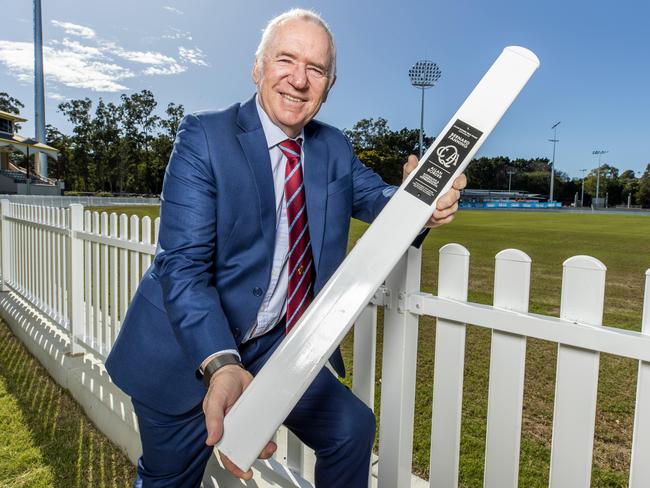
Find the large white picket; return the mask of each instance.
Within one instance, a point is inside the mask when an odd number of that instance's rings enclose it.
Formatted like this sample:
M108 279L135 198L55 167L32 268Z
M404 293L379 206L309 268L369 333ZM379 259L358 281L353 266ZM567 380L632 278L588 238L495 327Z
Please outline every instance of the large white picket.
M493 306L467 302L471 253L460 244L448 244L440 249L437 296L420 291L421 250L409 249L358 319L354 332L353 390L371 409L375 407L375 377L378 307L384 307L383 342L379 436L379 466L368 486L399 488L425 484L411 476L419 315L437 317L431 426L430 487L458 487L466 328L476 326L492 329L484 481L485 488L518 487L527 337L558 343L549 485L553 487L585 487L590 486L599 360L602 352L639 360L639 365L629 485L635 488L645 487L650 476L650 329L650 269L647 273L641 333L602 326L606 268L598 259L579 255L564 261L560 318L527 313L531 280L531 258L517 249L508 249L496 254ZM0 200L0 291L11 291L27 301L71 337L71 353L92 353L102 361L110 351L138 282L155 255L160 220L86 211L76 203L67 208L40 207ZM288 486L308 486L314 462L313 455L295 436L289 434L285 451L274 459L286 458Z

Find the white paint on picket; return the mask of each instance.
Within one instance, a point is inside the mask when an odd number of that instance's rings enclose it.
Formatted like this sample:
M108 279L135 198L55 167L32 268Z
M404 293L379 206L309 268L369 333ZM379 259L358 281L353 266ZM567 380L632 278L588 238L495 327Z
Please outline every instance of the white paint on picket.
M119 251L119 280L118 289L120 298L119 311L119 322L122 323L126 314L126 310L130 301L128 290L128 251L122 247ZM125 214L121 214L119 218L119 232L120 240L124 241L128 241L128 218Z
M357 320L354 327L353 352L353 364L352 391L374 412L375 382L376 352L377 332L377 306L371 303L367 305Z
M91 242L92 256L92 266L91 270L92 276L92 328L91 345L96 350L101 351L100 340L100 321L101 315L99 299L100 295L100 265L99 261L100 255L99 243ZM92 234L100 234L99 212L92 212Z
M379 476L383 486L399 488L411 486L411 475L416 372L418 327L419 317L406 310L406 296L420 288L421 250L411 247L400 259L386 281L386 287L392 290L391 305L384 312L381 409L379 443Z
M84 301L85 323L85 330L83 336L83 341L91 344L93 343L87 339L91 337L92 320L91 313L92 308L91 299L91 286L92 278L91 261L92 257L91 250L91 242L88 240L84 240ZM84 210L84 233L92 233L91 224L91 212L88 210Z
M433 404L430 462L430 488L458 487L460 437L466 325L464 323L437 318L434 369ZM438 284L438 296L463 301L467 300L468 288L470 252L460 244L448 244L440 249Z
M109 334L109 275L109 246L105 244L101 244L101 254L100 277L101 283L100 287L101 299L100 305L101 311L101 325L99 341L100 341L100 350L107 355L111 345ZM100 218L101 222L100 229L100 235L109 235L108 216L107 212L102 212Z
M11 210L9 200L1 200L0 205L0 272L2 276L2 281L0 284L0 291L8 291L9 288L8 283L10 283L12 279L11 274L13 262L10 258L11 254L9 251L12 247L12 240L13 234L11 228L12 224L8 219Z
M136 251L132 251L130 254L130 287L129 302L135 293L141 277L140 268L140 254ZM136 243L140 242L139 235L140 237L140 225L138 215L132 215L130 219L130 241Z
M152 245L153 243L151 239L152 235L151 222L151 218L148 216L144 216L142 219L142 243L148 245ZM147 253L142 253L141 258L141 269L143 274L147 270L150 265L152 261L152 255Z
M645 488L650 480L650 443L650 406L650 362L639 361L638 371L633 440L630 468L629 488ZM647 269L646 276L642 322L642 333L650 336L650 269Z
M599 352L560 344L558 348L550 475L549 488L571 487L576 488L588 488L590 484L592 464L592 456L599 369ZM575 256L564 261L560 316L563 320L600 326L602 322L606 268L602 262L590 256Z
M74 231L79 231L83 230L83 206L74 204L70 206L69 227L72 232L68 241L66 256L67 266L67 274L68 280L67 287L69 291L68 298L68 307L70 323L71 352L75 354L83 352L83 349L79 343L78 338L83 336L84 332L84 305L83 301L84 293L84 246L83 241L74 235Z
M518 477L526 350L526 340L524 336L493 330L491 344L488 403L488 415L485 456L484 488L514 488L518 486ZM524 313L528 311L531 268L531 258L520 250L508 249L496 254L494 293L493 306Z
M110 247L109 255L110 254L109 278L110 288L110 321L108 337L108 341L109 351L115 341L119 324L119 313L118 272L118 246L114 245ZM110 238L116 241L118 240L118 217L116 213L111 213L109 221L109 234Z

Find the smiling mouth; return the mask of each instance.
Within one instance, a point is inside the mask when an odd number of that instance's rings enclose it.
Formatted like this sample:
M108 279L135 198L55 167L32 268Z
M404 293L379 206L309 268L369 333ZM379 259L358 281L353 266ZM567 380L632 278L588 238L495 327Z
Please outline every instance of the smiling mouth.
M304 100L294 97L285 93L281 93L281 96L285 99L292 102L304 102Z

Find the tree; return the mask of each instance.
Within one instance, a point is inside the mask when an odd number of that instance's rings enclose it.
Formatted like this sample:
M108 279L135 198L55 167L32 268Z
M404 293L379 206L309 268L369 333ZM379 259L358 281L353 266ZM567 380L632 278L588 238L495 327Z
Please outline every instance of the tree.
M402 168L410 154L419 154L419 130L404 128L397 131L391 130L386 119L382 118L370 119L362 119L351 128L344 131L351 143L355 153L363 163L374 170L388 183L397 185L401 183L402 177ZM430 145L434 139L425 136L423 141L426 146Z
M650 207L650 162L646 167L645 171L641 177L638 182L638 188L636 200L644 209Z
M0 110L6 112L16 115L20 115L20 109L24 108L24 104L22 102L5 92L0 92Z
M23 103L19 100L11 96L5 92L0 92L0 110L6 112L16 115L20 115L20 109L25 107ZM16 130L20 130L20 124L15 124Z

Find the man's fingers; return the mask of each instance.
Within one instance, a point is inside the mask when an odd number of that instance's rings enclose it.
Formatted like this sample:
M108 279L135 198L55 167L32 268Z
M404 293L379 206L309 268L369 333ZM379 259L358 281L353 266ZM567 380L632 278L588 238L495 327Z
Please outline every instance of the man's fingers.
M204 404L205 421L208 434L206 441L206 445L213 446L220 440L223 434L223 425L225 405L220 402L211 401L206 405Z
M270 440L262 451L259 456L260 459L267 459L271 457L275 451L276 451L277 447L276 443Z
M220 452L219 451L219 455L223 465L232 475L241 479L248 480L252 479L253 473L251 469L245 472L235 465L227 456Z
M467 185L467 178L466 176L463 172L460 176L455 179L453 185L452 185L454 189L459 190L460 190L464 189Z
M403 181L417 166L418 162L418 158L414 155L410 155L408 158L407 163L404 164L403 169Z
M451 190L441 197L438 201L436 206L436 210L443 210L448 208L454 205L460 199L460 194L459 190L451 188Z

